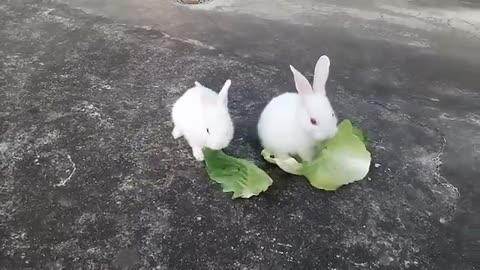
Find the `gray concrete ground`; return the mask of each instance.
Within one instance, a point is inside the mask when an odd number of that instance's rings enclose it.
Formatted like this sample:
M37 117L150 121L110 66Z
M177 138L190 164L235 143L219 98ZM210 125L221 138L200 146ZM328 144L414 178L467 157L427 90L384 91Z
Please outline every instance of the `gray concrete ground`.
M366 0L318 1L214 0L206 4L187 7L172 1L81 0L37 1L0 1L0 269L479 269L479 236L480 78L480 12L475 1L384 1ZM315 61L322 53L330 56L333 65L327 91L340 118L348 118L368 131L374 164L367 179L333 192L316 191L303 179L287 175L262 161L255 126L259 113L271 97L294 89L288 63L311 76ZM232 200L216 186L210 184L203 165L194 161L185 142L172 140L169 113L172 103L196 80L217 90L227 78L231 78L230 105L237 132L228 153L254 160L276 180L268 192L250 200Z

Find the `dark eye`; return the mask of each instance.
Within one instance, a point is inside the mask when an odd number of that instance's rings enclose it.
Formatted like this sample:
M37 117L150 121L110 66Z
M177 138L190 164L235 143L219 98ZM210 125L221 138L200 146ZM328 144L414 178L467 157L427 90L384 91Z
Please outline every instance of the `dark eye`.
M317 123L316 119L312 118L311 117L310 121L312 125L317 125Z
M209 129L207 127L206 131L209 135L210 134Z
M332 113L332 117L335 117L335 113L333 111Z

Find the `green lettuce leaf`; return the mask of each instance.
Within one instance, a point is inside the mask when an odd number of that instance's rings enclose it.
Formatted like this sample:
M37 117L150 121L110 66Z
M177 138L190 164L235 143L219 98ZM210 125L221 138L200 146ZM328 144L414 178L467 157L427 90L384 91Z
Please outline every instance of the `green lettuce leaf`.
M298 175L303 175L300 171L302 167L302 164L298 162L295 158L291 157L284 159L275 158L271 152L265 149L261 152L261 153L264 159L268 162L275 164L281 168L284 171L288 173Z
M248 198L255 196L268 189L268 188L273 182L271 178L262 170L253 163L247 160L233 157L226 155L222 150L213 150L206 148L203 150L207 171L211 179L222 186L224 192L233 192L233 199L238 198Z
M346 126L350 125L352 129L352 134L353 134L359 138L364 144L367 144L368 140L368 138L366 134L359 128L354 126L352 126L351 122L348 120L344 120L344 122L347 121L348 123L349 124L345 123Z
M339 187L365 178L369 170L371 161L371 155L366 148L365 144L367 140L366 136L359 128L353 127L349 120L344 120L339 124L337 133L334 137L319 144L317 148L316 158L312 161L299 163L294 158L290 158L281 160L271 156L270 152L266 150L261 151L263 156L268 162L277 164L283 171L293 174L305 176L314 187L321 189L330 191L338 189Z

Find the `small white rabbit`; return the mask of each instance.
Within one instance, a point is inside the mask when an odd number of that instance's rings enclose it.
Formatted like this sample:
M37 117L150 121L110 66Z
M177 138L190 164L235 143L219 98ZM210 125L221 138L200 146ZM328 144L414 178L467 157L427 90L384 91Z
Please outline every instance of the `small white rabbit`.
M325 86L329 73L330 61L327 56L321 56L317 62L315 68L313 88L305 77L292 66L290 68L294 76L295 83L298 93L285 93L272 99L266 106L261 115L258 124L258 131L259 137L264 148L269 150L278 158L287 158L291 155L297 154L302 160L311 161L314 157L314 152L316 143L334 136L337 130L337 119L326 94Z
M171 135L176 139L184 136L192 149L193 154L196 159L200 161L204 159L202 148L207 147L214 150L219 150L228 146L233 137L234 129L228 108L228 91L231 84L231 80L227 80L218 94L212 90L196 82L194 87L187 90L175 103L172 110L172 117L174 128Z

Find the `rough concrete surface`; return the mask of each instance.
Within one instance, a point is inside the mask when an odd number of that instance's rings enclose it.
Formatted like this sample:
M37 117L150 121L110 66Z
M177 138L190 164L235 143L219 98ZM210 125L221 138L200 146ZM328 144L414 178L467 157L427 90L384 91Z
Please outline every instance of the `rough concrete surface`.
M479 269L479 234L480 80L478 4L472 1L337 1L278 1L275 6L266 1L214 0L202 6L186 7L173 1L79 0L44 1L0 1L0 269ZM329 192L315 190L304 179L286 174L262 161L255 126L261 109L274 96L294 88L288 64L292 64L311 77L315 60L324 53L333 60L327 91L339 118L349 118L368 132L374 164L366 180ZM233 200L209 181L203 166L192 158L186 142L171 139L170 109L174 101L197 80L217 90L227 78L233 79L229 103L237 131L228 153L253 160L271 175L275 184L265 193L250 200Z

